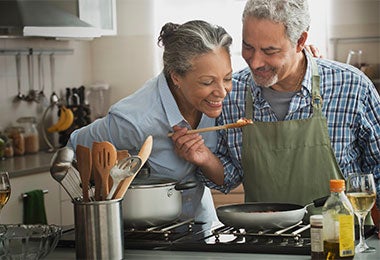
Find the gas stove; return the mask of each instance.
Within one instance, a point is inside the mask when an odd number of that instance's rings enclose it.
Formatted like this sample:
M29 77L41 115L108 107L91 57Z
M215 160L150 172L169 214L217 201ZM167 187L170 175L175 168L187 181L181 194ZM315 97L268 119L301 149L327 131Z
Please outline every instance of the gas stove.
M289 228L276 230L269 230L251 231L243 229L238 229L224 225L218 222L210 225L196 222L192 219L164 226L144 230L126 229L125 234L125 248L134 249L138 249L192 251L202 251L262 253L299 254L310 255L310 240L309 225L305 225L301 222Z
M287 228L275 230L247 230L226 226L219 222L208 224L196 222L194 219L187 219L157 227L152 227L144 229L129 228L125 228L125 235L124 248L129 249L155 250L190 251L244 253L264 253L279 254L310 255L310 225L301 222ZM64 233L58 247L75 247L75 232L72 230ZM375 230L375 226L366 226L366 237L372 235Z

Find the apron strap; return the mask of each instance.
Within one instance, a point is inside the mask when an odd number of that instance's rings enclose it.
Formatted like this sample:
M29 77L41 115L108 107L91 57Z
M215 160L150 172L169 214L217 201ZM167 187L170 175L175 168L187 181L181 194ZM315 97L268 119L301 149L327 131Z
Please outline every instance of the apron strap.
M313 113L313 117L314 115L321 116L322 114L322 98L320 94L320 86L319 88L320 81L320 77L318 72L318 68L316 63L314 59L312 58L310 58L312 67L312 99Z

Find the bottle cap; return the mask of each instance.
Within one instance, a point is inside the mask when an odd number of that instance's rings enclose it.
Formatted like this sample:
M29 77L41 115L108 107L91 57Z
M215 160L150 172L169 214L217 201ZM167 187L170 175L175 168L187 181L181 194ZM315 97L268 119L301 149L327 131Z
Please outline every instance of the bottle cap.
M330 180L330 191L337 192L339 192L345 189L345 181L341 179L333 179L335 180Z
M313 225L323 225L323 215L314 215L310 216L310 224Z

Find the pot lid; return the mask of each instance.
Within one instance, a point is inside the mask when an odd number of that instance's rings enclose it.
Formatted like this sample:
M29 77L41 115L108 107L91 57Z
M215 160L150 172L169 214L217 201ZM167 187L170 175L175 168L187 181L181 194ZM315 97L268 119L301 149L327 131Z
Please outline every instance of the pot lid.
M174 185L178 182L176 180L168 178L156 177L148 176L150 177L142 177L140 178L136 177L132 182L130 188L144 188L161 187Z

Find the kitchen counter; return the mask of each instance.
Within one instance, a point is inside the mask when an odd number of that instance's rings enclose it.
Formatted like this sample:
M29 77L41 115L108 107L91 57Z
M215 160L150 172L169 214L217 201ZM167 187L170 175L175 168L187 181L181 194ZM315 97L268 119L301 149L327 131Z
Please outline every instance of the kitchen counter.
M54 153L50 153L46 151L41 151L35 154L30 154L21 156L17 156L3 160L0 160L0 170L4 171L8 171L10 177L18 177L30 174L44 172L49 171L50 167L50 162L52 157Z
M162 259L185 260L195 260L199 259L216 260L220 260L227 259L225 260L237 259L241 260L248 259L262 259L266 260L273 259L310 259L310 256L304 255L292 255L270 254L260 254L238 253L228 253L206 252L180 251L170 251L148 250L125 250L124 259L139 259L143 260L150 259L158 260ZM377 251L375 253L365 254L356 254L354 259L365 260L380 259L380 240L373 235L367 241L368 245L375 247ZM57 248L45 259L75 259L75 248Z

